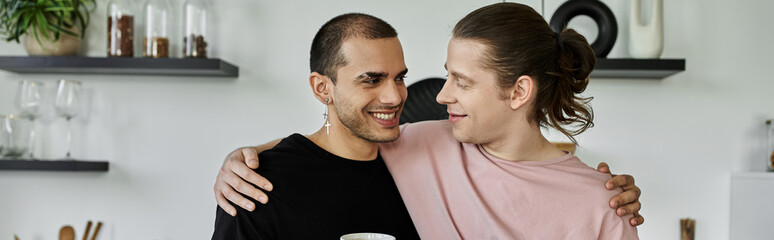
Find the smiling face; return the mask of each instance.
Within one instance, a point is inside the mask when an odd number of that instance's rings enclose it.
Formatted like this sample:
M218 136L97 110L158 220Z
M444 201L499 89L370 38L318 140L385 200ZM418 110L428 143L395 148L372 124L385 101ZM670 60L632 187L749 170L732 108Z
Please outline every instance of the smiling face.
M491 142L506 135L503 129L514 120L513 110L510 106L510 102L500 97L502 92L497 84L497 77L494 71L484 67L483 62L483 54L485 54L485 45L472 40L454 38L449 42L446 66L448 73L448 78L436 100L441 104L447 105L447 110L449 114L449 119L454 125L453 132L456 139L461 142L482 144Z
M397 38L387 38L369 39L354 37L343 41L341 51L346 58L347 64L337 70L336 84L333 91L333 102L332 109L338 119L347 129L353 135L371 142L388 142L396 140L400 134L398 121L407 96L407 90L403 80L407 71L404 60L401 44Z

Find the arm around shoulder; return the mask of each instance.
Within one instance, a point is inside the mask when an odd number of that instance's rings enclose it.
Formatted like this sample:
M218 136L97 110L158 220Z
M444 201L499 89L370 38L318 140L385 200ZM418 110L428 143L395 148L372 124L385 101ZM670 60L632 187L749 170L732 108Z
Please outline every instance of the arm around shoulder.
M257 186L267 191L273 190L273 186L270 181L251 170L258 168L259 163L258 156L259 153L272 148L282 140L278 139L265 144L253 147L245 147L232 151L226 158L216 178L214 189L217 204L231 216L236 216L237 209L230 203L234 203L240 207L252 211L256 205L252 202L243 196L247 196L264 204L268 201L268 196L263 192L252 186Z

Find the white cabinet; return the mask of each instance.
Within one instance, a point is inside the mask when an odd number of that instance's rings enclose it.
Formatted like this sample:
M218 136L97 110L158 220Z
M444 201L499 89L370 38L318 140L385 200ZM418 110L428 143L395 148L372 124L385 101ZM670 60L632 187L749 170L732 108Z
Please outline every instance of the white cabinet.
M731 177L731 200L730 239L757 240L755 239L767 240L774 239L774 231L771 230L774 225L774 172L750 172L748 173L734 173Z

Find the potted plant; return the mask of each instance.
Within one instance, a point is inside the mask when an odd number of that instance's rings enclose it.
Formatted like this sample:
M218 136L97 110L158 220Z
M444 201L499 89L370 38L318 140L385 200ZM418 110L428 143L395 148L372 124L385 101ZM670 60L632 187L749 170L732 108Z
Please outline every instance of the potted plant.
M96 0L0 0L0 32L8 42L13 41L19 42L23 35L25 48L30 55L76 55L79 46L90 20L90 14L96 7Z

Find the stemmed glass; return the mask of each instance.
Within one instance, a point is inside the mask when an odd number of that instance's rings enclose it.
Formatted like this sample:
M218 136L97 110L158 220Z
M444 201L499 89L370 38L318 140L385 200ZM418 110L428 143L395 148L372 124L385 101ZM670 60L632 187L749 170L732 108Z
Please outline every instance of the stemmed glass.
M67 150L66 159L71 159L72 122L72 118L76 116L81 111L81 84L79 81L67 80L62 79L59 82L55 103L55 108L58 114L65 118L68 122L67 143Z
M19 82L18 94L16 100L16 105L19 109L22 115L21 116L30 119L31 125L29 135L30 135L28 147L29 157L30 159L34 159L36 132L36 120L40 115L40 107L42 100L41 92L44 83L34 81L24 80Z

